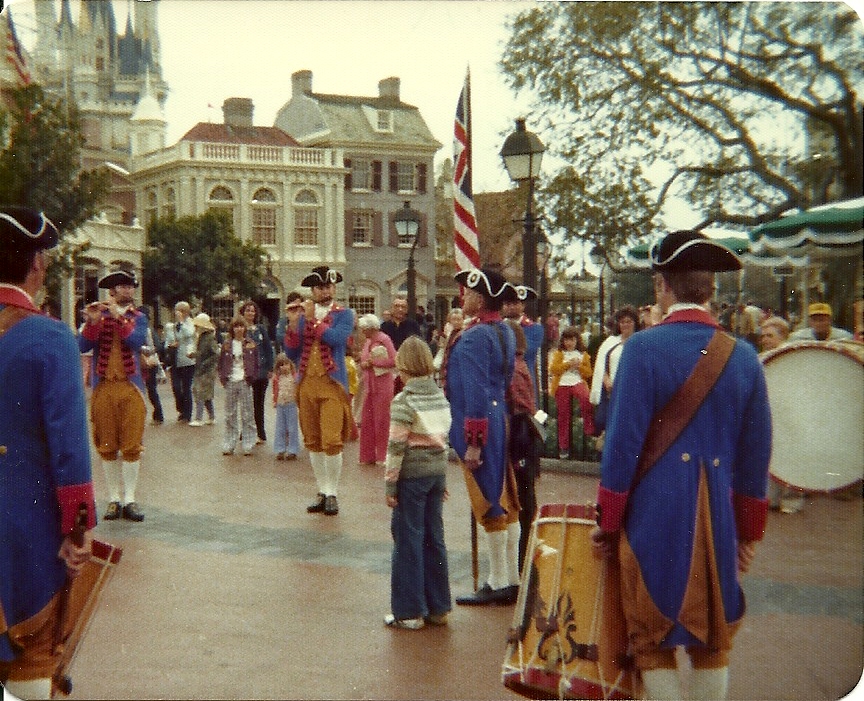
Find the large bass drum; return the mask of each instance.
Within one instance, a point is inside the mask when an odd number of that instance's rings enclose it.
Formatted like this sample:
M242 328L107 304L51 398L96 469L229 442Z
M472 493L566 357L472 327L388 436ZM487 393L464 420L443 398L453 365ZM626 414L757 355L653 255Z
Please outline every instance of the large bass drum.
M803 341L786 344L762 355L773 424L773 440L770 474L782 483L808 491L829 492L850 486L864 477L864 344L853 341L823 342Z

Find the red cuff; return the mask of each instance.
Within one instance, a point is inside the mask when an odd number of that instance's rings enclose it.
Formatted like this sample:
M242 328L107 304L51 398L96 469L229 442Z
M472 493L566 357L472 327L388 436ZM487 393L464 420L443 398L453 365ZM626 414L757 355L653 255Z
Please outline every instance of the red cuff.
M615 532L621 529L629 494L628 492L614 492L600 485L598 492L597 502L598 520L598 524L603 531L610 532Z
M285 334L284 339L284 344L286 347L295 348L299 347L301 339L299 334L296 330L288 329Z
M767 500L736 493L733 493L733 500L738 540L748 542L761 540L764 534L767 517L768 504Z
M100 329L101 319L100 322L95 323L87 322L82 329L81 334L84 338L90 341L98 341L100 333Z
M464 429L466 444L468 446L474 446L482 448L486 444L488 431L488 420L484 418L483 419L471 418L464 419Z
M61 535L68 535L73 530L80 506L86 504L88 511L87 530L94 528L96 524L96 515L93 486L91 482L82 484L57 487L57 497L61 512Z

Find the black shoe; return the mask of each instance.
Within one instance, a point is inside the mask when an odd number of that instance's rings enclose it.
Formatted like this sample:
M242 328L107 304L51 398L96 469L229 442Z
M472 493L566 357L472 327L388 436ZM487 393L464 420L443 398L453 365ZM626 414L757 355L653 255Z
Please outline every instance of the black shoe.
M325 496L321 493L319 493L315 502L307 507L307 513L319 513L324 511L325 507Z
M323 511L325 515L336 515L339 511L337 499L335 495L330 495L325 498L325 503Z
M120 518L121 514L121 507L119 502L113 501L109 503L109 504L105 513L103 517L104 520L116 520Z
M515 602L515 597L511 603L510 599L512 595L510 591L511 587L505 587L498 589L492 589L487 582L477 591L467 596L456 597L456 603L459 605L472 606L495 605L506 605Z
M508 605L515 604L518 598L519 589L519 585L510 585L503 588L504 593L505 592L502 603Z
M130 502L123 507L123 515L124 519L137 522L140 522L144 520L144 514L139 509L135 502Z

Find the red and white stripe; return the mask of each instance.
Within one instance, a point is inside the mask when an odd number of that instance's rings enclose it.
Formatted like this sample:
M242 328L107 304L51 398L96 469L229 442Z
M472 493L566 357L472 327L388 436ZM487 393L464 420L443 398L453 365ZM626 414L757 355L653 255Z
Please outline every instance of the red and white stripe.
M480 267L480 258L478 232L472 189L471 158L470 73L466 73L465 81L457 106L454 133L454 238L455 263L458 271Z

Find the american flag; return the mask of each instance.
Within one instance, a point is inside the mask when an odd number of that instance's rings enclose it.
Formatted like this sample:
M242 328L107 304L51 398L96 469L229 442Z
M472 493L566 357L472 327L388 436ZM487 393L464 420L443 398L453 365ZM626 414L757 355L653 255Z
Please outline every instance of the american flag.
M480 266L480 258L477 223L473 199L471 168L471 121L470 98L470 72L468 72L457 104L454 133L454 237L455 259L457 270L463 270Z
M24 57L21 46L17 38L8 8L5 17L5 25L3 28L6 61L15 70L21 85L28 85L31 81L31 76Z

